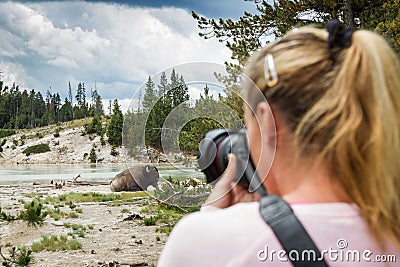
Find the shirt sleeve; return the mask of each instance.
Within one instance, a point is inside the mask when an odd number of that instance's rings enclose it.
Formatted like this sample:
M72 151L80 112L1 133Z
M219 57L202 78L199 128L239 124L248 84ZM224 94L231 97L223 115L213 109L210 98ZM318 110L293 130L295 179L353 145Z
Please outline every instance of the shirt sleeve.
M196 237L198 229L197 229L195 221L192 220L193 214L191 214L181 219L173 229L163 250L158 261L157 266L162 267L171 267L182 266L183 262L185 267L195 266L199 266L198 263L201 262L201 258L197 259L200 255L198 255L199 248L206 246L205 241Z

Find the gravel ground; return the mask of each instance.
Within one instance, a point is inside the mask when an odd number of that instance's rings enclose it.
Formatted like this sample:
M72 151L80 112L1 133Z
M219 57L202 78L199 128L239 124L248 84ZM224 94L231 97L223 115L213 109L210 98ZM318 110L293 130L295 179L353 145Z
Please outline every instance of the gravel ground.
M139 214L143 206L144 199L131 203L124 203L119 206L114 206L109 203L99 202L75 203L82 211L77 218L62 218L57 221L48 216L43 226L28 226L26 222L20 220L8 223L0 220L0 243L3 253L11 247L24 245L29 246L34 242L39 242L44 235L67 235L73 229L64 227L65 222L73 224L87 225L93 225L93 229L87 229L84 237L75 237L82 244L82 248L77 250L69 250L53 252L47 251L34 252L35 266L149 266L156 265L159 255L167 239L167 235L163 233L156 233L155 228L158 226L144 226L142 219L124 220L132 214ZM11 214L17 214L23 207L21 200L30 201L32 195L54 196L72 192L89 192L110 193L109 185L83 186L65 186L60 189L42 185L14 185L12 186L0 186L0 200L2 211ZM70 211L70 207L66 206L61 208ZM140 214L144 216L150 216L147 214Z

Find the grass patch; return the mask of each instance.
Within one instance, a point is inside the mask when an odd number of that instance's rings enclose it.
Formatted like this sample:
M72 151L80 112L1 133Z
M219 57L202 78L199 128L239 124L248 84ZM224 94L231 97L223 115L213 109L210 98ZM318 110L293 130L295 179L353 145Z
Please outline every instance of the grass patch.
M46 250L50 251L71 250L76 250L82 248L82 244L78 241L76 239L72 239L68 240L67 236L63 235L59 237L53 235L51 236L43 236L40 242L35 242L31 245L31 249L34 253L35 252Z
M82 230L81 229L78 233L78 236L82 238L86 237L85 236L85 232Z
M37 144L39 145L34 145L27 148L22 152L27 156L32 155L30 154L35 154L44 153L50 151L50 148L48 144Z
M147 226L162 225L156 228L156 232L162 233L169 234L176 223L185 215L191 212L199 211L199 207L193 207L189 209L184 210L177 207L165 204L160 204L156 205L148 205L142 208L141 212L152 215L143 219L143 224Z
M76 233L79 237L80 237L84 238L86 234L86 226L82 225L83 224L78 224L64 223L64 227L66 228L70 228L74 231L70 233L67 234L73 237L74 237ZM93 229L93 224L92 227L91 225L92 229ZM87 227L90 229L90 226Z
M49 216L51 217L56 221L60 220L61 216L59 213L51 213L53 214Z
M0 138L2 138L10 136L16 134L16 131L12 129L0 129Z
M82 193L70 192L70 193L57 196L53 197L47 197L44 201L50 204L58 204L62 202L70 206L75 207L73 203L96 202L111 202L115 201L128 202L132 202L136 201L136 198L140 198L146 196L146 193L142 192L136 192L116 194L112 193L108 194L103 194L95 192L88 192Z
M124 207L121 211L121 213L129 213L129 209L125 208Z
M81 208L77 208L74 210L78 213L83 213L83 210Z
M159 216L149 216L151 217L144 218L143 221L144 225L149 226L156 225L157 222L159 218L157 217Z
M68 213L65 212L60 210L58 207L56 207L53 209L47 208L47 212L51 218L52 218L56 221L57 221L61 218L65 218L68 217Z
M70 212L72 213L69 213L68 217L71 218L78 218L78 214L74 212Z

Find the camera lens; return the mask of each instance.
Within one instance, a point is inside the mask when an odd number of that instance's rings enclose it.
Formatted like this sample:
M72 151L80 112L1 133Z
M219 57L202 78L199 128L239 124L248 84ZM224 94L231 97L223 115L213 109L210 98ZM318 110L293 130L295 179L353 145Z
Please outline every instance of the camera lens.
M227 155L231 152L232 145L229 131L222 129L216 129L218 130L213 130L207 133L204 139L200 142L198 158L199 168L206 174L207 183L211 183L218 179L225 170L228 164L228 159Z

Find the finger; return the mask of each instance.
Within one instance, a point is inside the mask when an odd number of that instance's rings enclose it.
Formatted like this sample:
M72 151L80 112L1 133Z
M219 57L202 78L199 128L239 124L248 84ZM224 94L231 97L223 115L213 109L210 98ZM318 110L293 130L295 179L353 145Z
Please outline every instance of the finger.
M229 154L228 157L229 161L226 169L222 176L215 185L213 190L210 194L206 201L206 205L213 205L222 208L228 207L228 206L232 205L232 198L231 191L234 186L233 182L236 177L236 158L233 154Z
M228 154L228 165L224 173L221 178L221 181L224 181L224 183L229 184L234 181L237 175L236 164L236 156L233 154Z

